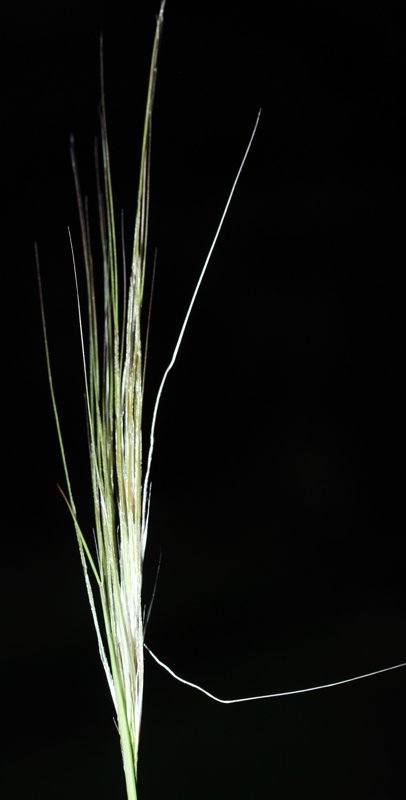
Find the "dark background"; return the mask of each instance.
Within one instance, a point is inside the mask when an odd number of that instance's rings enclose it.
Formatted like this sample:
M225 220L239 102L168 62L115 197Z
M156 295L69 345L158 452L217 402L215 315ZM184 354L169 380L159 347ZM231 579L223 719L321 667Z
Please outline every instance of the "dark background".
M225 698L287 690L338 680L405 661L405 287L405 29L401 3L334 3L236 4L167 2L154 120L151 249L159 248L145 406L147 424L160 377L171 355L185 310L260 107L260 126L177 362L165 391L158 421L145 599L151 594L160 548L163 562L146 641L174 670ZM2 185L7 207L2 226L3 322L3 460L2 637L4 797L122 799L125 795L113 711L98 655L71 522L55 485L63 479L47 385L32 242L38 241L56 387L76 498L85 530L92 531L80 349L67 225L79 250L79 233L69 159L69 133L75 133L83 187L95 211L92 148L98 125L100 31L104 31L107 104L116 206L125 208L129 245L136 192L140 128L157 3L37 4L2 9L3 113ZM220 706L170 678L147 657L139 772L139 800L221 798L333 798L390 800L404 793L405 670L317 693L230 707Z

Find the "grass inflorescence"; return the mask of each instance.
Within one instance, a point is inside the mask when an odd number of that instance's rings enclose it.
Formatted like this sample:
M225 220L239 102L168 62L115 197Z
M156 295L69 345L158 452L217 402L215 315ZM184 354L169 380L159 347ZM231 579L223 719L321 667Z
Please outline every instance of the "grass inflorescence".
M72 516L101 658L114 704L120 738L128 800L137 800L137 762L142 710L144 675L144 649L177 680L222 704L239 703L305 693L338 686L406 667L405 662L352 677L305 688L231 699L220 698L193 682L182 678L157 657L144 643L146 621L142 601L143 566L147 541L150 491L150 475L158 408L167 378L176 360L194 304L256 132L259 114L227 199L226 203L183 321L171 358L160 383L153 409L145 474L142 468L142 429L145 364L141 319L147 261L152 110L154 101L159 46L162 30L165 4L162 0L157 20L150 67L143 129L132 255L127 277L122 233L118 235L112 185L106 116L102 44L100 58L101 72L100 143L95 149L98 208L99 245L97 259L91 244L88 204L81 191L79 172L73 138L71 142L71 158L79 216L87 311L85 324L83 320L74 247L71 239L84 373L91 479L94 513L95 549L91 546L80 525L72 490L53 381L39 267L37 262L48 380L67 488L61 491ZM100 283L103 287L102 304L97 302Z
M96 286L100 279L100 271L94 262L90 236L90 224L87 203L82 196L74 144L71 139L71 157L79 215L87 298L88 343L86 347L74 252L71 240L76 286L84 371L96 548L96 559L80 526L72 491L52 377L41 285L40 295L48 375L67 489L62 492L72 515L101 657L115 708L120 737L128 799L133 800L137 797L136 780L144 679L144 632L141 596L143 567L148 525L148 499L142 476L142 421L144 376L141 319L147 255L151 122L156 79L158 52L163 23L164 5L162 1L157 20L151 60L143 131L132 257L128 281L120 279L126 268L121 262L112 187L103 77L103 56L101 52L101 89L100 130L101 158L96 147L96 167L103 290L102 324L99 329ZM100 597L100 610L94 594L95 583Z

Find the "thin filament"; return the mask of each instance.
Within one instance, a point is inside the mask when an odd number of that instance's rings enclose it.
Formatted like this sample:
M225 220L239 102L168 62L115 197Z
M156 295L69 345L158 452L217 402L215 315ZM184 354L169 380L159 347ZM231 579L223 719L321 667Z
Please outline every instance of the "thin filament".
M144 643L145 648L158 665L164 669L179 682L199 691L218 703L225 704L232 704L283 697L293 695L302 694L339 686L398 669L406 666L406 662L342 680L306 688L273 693L246 697L233 699L225 699L217 697L202 687L177 675L173 670L156 656Z

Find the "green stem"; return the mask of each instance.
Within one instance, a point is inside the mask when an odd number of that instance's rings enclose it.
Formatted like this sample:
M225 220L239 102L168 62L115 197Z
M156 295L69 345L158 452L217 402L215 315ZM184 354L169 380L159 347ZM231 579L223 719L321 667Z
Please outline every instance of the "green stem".
M112 664L113 679L116 687L117 713L117 719L120 736L123 761L127 793L128 800L137 800L136 781L136 767L134 755L130 737L125 706L121 690L117 692L117 682L119 679L115 664Z
M127 794L127 800L137 800L136 779L136 757L132 745L128 723L121 676L118 668L115 650L113 644L109 618L102 592L101 594L102 606L102 611L104 619L113 681L115 689L117 718L117 722L120 738Z

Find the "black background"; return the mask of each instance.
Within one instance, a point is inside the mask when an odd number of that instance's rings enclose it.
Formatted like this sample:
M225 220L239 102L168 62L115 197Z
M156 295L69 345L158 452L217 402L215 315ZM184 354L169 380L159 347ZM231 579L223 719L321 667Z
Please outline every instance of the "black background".
M235 3L167 1L154 120L150 253L158 249L146 401L147 425L160 376L171 355L187 304L260 107L262 114L258 132L160 409L154 465L149 549L145 576L146 600L151 592L160 549L163 563L146 641L177 672L225 698L287 690L338 680L404 661L405 451L405 92L406 30L399 3ZM69 161L69 133L75 133L83 187L95 211L92 151L98 124L100 31L104 31L107 104L116 206L125 208L128 247L136 193L140 129L157 3L37 4L3 9L3 196L8 204L2 232L3 315L3 518L2 589L3 669L4 798L125 798L113 711L98 655L70 518L55 487L63 478L47 385L32 242L38 241L56 387L76 498L85 530L92 531L80 349L67 225L79 250L77 215ZM404 791L405 670L313 694L223 708L175 681L147 658L139 773L139 800L206 798L398 798Z

